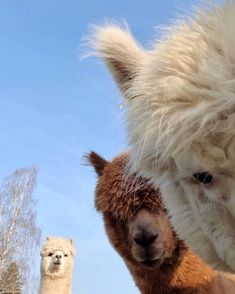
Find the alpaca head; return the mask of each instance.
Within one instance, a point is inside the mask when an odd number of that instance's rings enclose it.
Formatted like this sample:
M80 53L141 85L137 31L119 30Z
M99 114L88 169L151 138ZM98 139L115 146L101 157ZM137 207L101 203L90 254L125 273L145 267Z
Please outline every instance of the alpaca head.
M235 1L227 1L223 7L214 7L199 11L195 17L185 22L181 21L168 31L166 37L154 47L152 51L147 51L138 45L127 29L110 25L98 28L94 32L93 42L97 52L104 60L111 71L126 100L127 110L127 125L131 150L130 167L135 171L147 177L151 177L160 186L166 205L172 216L172 222L182 238L192 239L193 235L185 235L180 231L181 221L176 208L175 200L179 195L184 197L192 207L207 203L216 203L225 207L235 218L235 64ZM183 227L188 227L186 222ZM190 245L194 246L192 241Z
M150 269L158 267L167 264L171 261L176 259L178 250L183 248L183 243L177 239L172 229L167 215L161 200L158 189L156 189L150 184L142 178L125 174L125 167L127 160L127 154L120 155L110 162L105 160L93 152L87 156L89 161L94 167L99 177L96 189L95 203L97 210L103 214L107 234L111 242L120 255L133 264Z
M201 12L189 23L181 23L172 29L171 33L151 51L145 51L137 43L126 29L113 26L106 26L98 28L95 32L94 43L97 51L107 64L114 76L127 101L127 119L130 141L132 149L131 165L135 171L142 171L146 176L157 177L157 172L169 170L174 181L179 181L188 186L197 194L202 194L216 201L227 202L235 192L235 95L235 59L234 55L235 37L235 3L220 8L214 8L210 11Z
M55 278L58 277L63 277L69 271L70 271L73 264L73 258L75 254L75 249L72 240L67 240L62 238L56 237L47 237L43 247L40 254L42 258L41 261L41 270L44 276L47 276Z

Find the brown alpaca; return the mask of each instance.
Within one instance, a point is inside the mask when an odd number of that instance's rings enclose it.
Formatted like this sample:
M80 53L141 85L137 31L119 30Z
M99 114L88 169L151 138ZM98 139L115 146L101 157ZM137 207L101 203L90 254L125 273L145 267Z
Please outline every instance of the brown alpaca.
M230 275L226 275L215 271L208 266L198 257L191 252L185 245L183 241L178 240L171 226L162 202L159 191L157 190L143 178L132 176L125 177L125 165L127 158L127 154L123 154L115 158L110 162L106 161L93 151L87 157L88 161L93 165L99 177L96 188L95 205L98 211L102 213L106 232L111 243L124 260L137 286L142 294L228 294L235 293L235 279Z

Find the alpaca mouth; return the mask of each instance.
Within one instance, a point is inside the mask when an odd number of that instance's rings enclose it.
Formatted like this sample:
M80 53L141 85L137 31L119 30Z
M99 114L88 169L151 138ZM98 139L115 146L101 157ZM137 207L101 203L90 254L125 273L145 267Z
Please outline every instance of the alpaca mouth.
M146 259L146 260L140 262L141 264L149 268L158 267L162 264L162 258L157 258L159 259L153 259L155 260L150 259Z
M55 262L54 261L54 265L61 265L61 262L59 261Z

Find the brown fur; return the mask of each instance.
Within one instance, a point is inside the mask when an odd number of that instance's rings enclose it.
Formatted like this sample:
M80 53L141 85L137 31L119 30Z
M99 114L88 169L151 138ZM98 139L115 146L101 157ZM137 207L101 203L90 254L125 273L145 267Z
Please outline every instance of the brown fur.
M125 178L125 165L128 154L123 154L115 158L110 162L106 161L94 152L87 155L87 159L94 167L99 176L98 182L96 188L95 205L98 211L102 213L106 232L111 243L124 260L137 286L142 294L203 294L210 293L214 294L231 293L235 292L235 283L231 275L226 276L213 270L204 263L200 258L195 255L185 246L183 241L178 240L170 224L162 203L159 191L145 180L134 176ZM148 218L154 217L150 222L151 226L155 221L159 230L163 233L160 243L164 245L164 256L159 266L146 266L137 260L134 255L133 244L130 239L131 230L130 226L134 224L140 213L142 214L140 218ZM103 170L99 169L103 165Z
M147 208L152 211L159 210L159 207L163 208L160 198L156 198L156 191L152 185L147 184L147 180L130 176L126 179L123 175L125 167L126 154L125 153L117 157L111 162L106 161L95 152L91 152L87 157L89 161L94 167L98 175L102 175L97 183L95 203L97 210L103 213L111 213L116 217L124 220L135 214L139 208ZM101 164L103 167L103 171L101 171ZM97 171L97 166L99 170L99 174Z

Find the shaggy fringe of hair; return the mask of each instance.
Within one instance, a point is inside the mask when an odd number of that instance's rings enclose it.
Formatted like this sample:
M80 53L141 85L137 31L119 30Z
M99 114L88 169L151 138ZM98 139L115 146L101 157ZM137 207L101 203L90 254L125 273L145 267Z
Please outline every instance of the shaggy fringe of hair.
M60 237L47 237L47 238L41 250L41 256L47 256L47 253L54 250L61 250L62 252L69 251L71 255L76 255L76 251L74 246L71 244L70 240L65 239Z
M152 171L167 163L170 157L175 157L183 150L189 150L196 141L204 145L203 138L210 138L213 144L217 144L217 137L223 137L223 142L229 141L234 134L235 114L235 59L234 55L235 41L234 31L235 23L235 1L225 1L223 6L219 7L214 4L197 10L196 16L190 18L188 22L182 21L168 29L168 34L160 42L156 44L154 50L146 52L133 38L126 25L118 25L107 22L103 27L93 26L88 43L105 62L111 70L120 87L128 101L128 125L131 132L130 144L134 146L133 170L139 170L139 166L146 161L152 164ZM146 67L153 71L146 74ZM157 157L159 166L154 166ZM133 120L135 125L130 124Z
M235 59L234 55L235 41L234 29L235 25L235 1L226 1L226 5L222 7L213 6L211 10L198 11L197 15L191 20L190 24L181 22L178 26L173 27L166 39L156 46L157 50L150 53L150 63L155 63L157 68L153 73L152 79L149 75L143 80L144 74L137 75L135 82L131 84L125 94L130 99L129 108L129 122L134 120L135 126L128 122L131 132L133 145L138 147L134 150L133 170L138 170L141 161L156 162L155 155L158 159L157 166L166 164L169 158L177 156L182 151L189 150L195 142L200 142L201 145L205 144L204 139L209 139L213 144L217 144L217 138L226 143L235 135L234 127L235 123ZM137 126L135 116L140 115ZM155 165L151 169L158 169ZM149 149L149 141L152 145ZM135 100L130 97L137 97ZM151 119L145 117L149 115ZM149 64L150 68L154 66Z
M123 153L117 156L111 161L106 161L95 152L91 152L86 157L87 161L94 167L97 173L97 167L105 161L106 163L98 180L96 191L95 203L96 209L104 214L110 213L120 220L125 220L134 215L139 209L146 208L152 211L163 209L163 206L159 189L154 187L147 179L135 176L137 174L128 174L127 176L125 171L128 157L128 153Z

